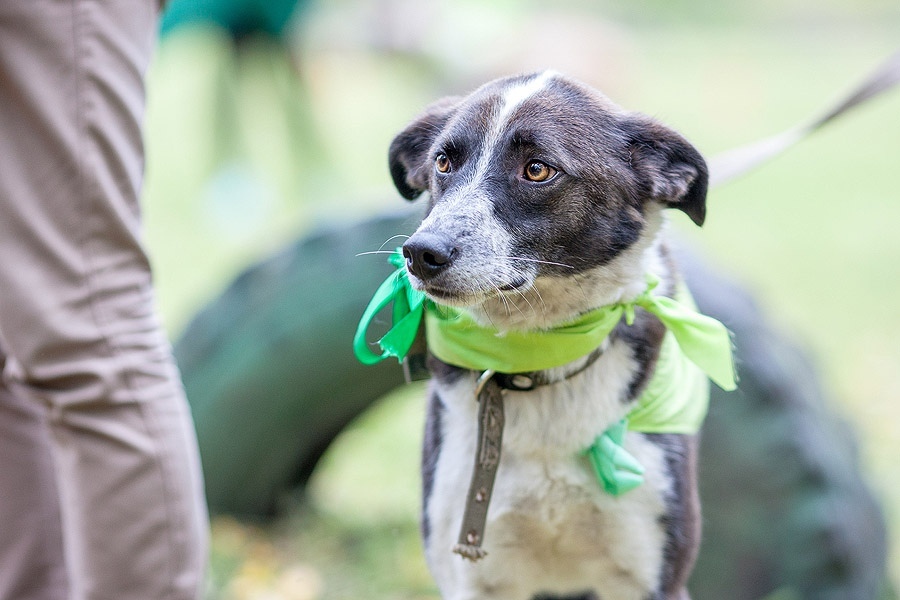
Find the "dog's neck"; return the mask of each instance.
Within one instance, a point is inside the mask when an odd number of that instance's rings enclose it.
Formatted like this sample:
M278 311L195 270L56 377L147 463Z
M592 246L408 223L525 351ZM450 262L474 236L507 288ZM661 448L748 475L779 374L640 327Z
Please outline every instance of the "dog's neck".
M504 293L466 309L479 324L495 328L500 332L514 330L546 330L570 321L577 317L598 307L615 304L635 298L647 288L647 273L666 279L667 269L661 249L667 228L667 220L661 209L648 213L644 230L638 241L607 264L570 276L538 277L530 289Z

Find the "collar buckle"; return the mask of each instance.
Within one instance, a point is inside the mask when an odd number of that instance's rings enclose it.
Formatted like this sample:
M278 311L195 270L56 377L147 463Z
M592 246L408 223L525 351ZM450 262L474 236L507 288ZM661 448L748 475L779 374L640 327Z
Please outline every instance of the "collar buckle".
M487 370L483 371L476 381L475 392L476 399L480 398L481 394L484 389L486 384L496 375L496 371L492 369Z
M532 373L497 374L496 379L501 388L516 391L531 391L543 383L543 381L538 373L530 372Z

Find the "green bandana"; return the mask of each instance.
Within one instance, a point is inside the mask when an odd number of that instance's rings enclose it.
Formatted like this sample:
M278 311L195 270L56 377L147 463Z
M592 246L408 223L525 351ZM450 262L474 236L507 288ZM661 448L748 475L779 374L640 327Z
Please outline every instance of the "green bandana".
M675 337L681 350L714 381L724 389L731 390L735 388L730 336L722 324L671 298L652 295L652 291L659 283L658 279L648 276L648 287L639 297L630 302L600 307L551 330L498 332L492 328L479 325L465 312L449 307L440 307L429 303L425 318L429 350L443 362L473 370L493 369L498 372L513 373L541 370L562 366L588 354L601 345L624 315L628 325L633 323L635 306L639 306L658 317Z
M413 289L409 283L407 273L404 267L405 261L399 249L389 256L388 262L397 268L379 287L366 309L361 319L356 332L353 345L355 354L359 361L370 366L393 355L402 361L408 352L414 341L421 322L426 299L424 294ZM372 353L366 340L365 335L375 316L389 304L393 304L391 329L377 342L382 350L381 354Z
M360 321L354 340L354 351L363 364L373 364L390 356L403 360L412 344L424 314L429 351L443 362L472 370L514 373L549 369L561 366L588 354L598 347L623 317L629 325L633 323L635 306L640 307L658 317L668 330L662 345L653 378L627 417L600 435L586 452L598 478L607 492L618 496L642 483L643 467L622 447L625 431L693 434L699 430L708 406L708 377L728 392L736 388L730 336L726 328L716 320L696 312L688 295L686 303L651 294L659 280L648 275L648 288L633 301L598 308L551 330L500 332L477 324L466 312L434 303L410 286L399 249L388 259L397 269L378 289ZM372 353L364 337L375 315L392 302L393 306L392 327L379 342L381 354Z

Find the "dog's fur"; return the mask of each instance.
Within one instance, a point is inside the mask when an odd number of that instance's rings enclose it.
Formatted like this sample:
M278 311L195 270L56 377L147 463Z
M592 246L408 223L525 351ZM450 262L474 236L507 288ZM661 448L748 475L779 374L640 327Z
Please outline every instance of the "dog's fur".
M672 295L678 279L663 239L666 207L683 210L698 226L704 222L707 172L702 156L679 135L644 116L623 111L598 92L551 71L490 82L465 98L448 98L432 105L395 138L390 149L390 169L398 190L409 200L429 190L428 215L404 246L411 284L440 303L463 307L479 322L504 330L550 328L597 307L631 299L645 290L648 271L663 280L655 293ZM423 532L428 562L444 597L450 600L513 599L687 600L686 583L699 543L699 512L695 472L696 441L693 436L628 432L624 446L646 469L644 484L618 497L604 493L582 453L599 434L626 415L652 375L665 329L656 318L638 309L634 325L619 324L605 343L601 357L579 373L585 358L547 374L558 382L526 392L505 391L507 420L500 463L485 534L487 557L475 564L451 553L461 522L476 446L475 374L429 358L432 378L423 457ZM525 177L533 160L550 167L552 176L538 183Z

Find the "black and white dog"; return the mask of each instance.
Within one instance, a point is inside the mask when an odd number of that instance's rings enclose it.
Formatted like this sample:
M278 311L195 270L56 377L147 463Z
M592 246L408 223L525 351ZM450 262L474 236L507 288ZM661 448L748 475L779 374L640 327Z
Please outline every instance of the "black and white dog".
M432 105L393 140L390 150L390 171L401 194L409 199L430 191L427 217L403 246L411 284L438 303L464 308L479 322L502 331L547 329L593 309L636 297L647 288L647 272L662 280L654 294L673 295L679 279L665 244L665 208L682 209L698 226L704 222L708 172L702 156L679 135L645 116L622 110L597 91L551 71L490 82L467 97L447 98ZM450 553L459 529L476 445L475 373L429 359L432 378L423 457L424 510L422 525L428 563L444 597L452 600L513 599L687 600L686 582L696 555L699 538L699 510L695 472L696 440L690 435L629 433L624 446L646 468L644 484L620 497L605 494L579 455L602 431L625 416L653 374L665 327L651 314L638 310L633 325L619 324L596 353L544 374L551 384L506 394L506 423L502 455L488 517L484 560L472 563Z

